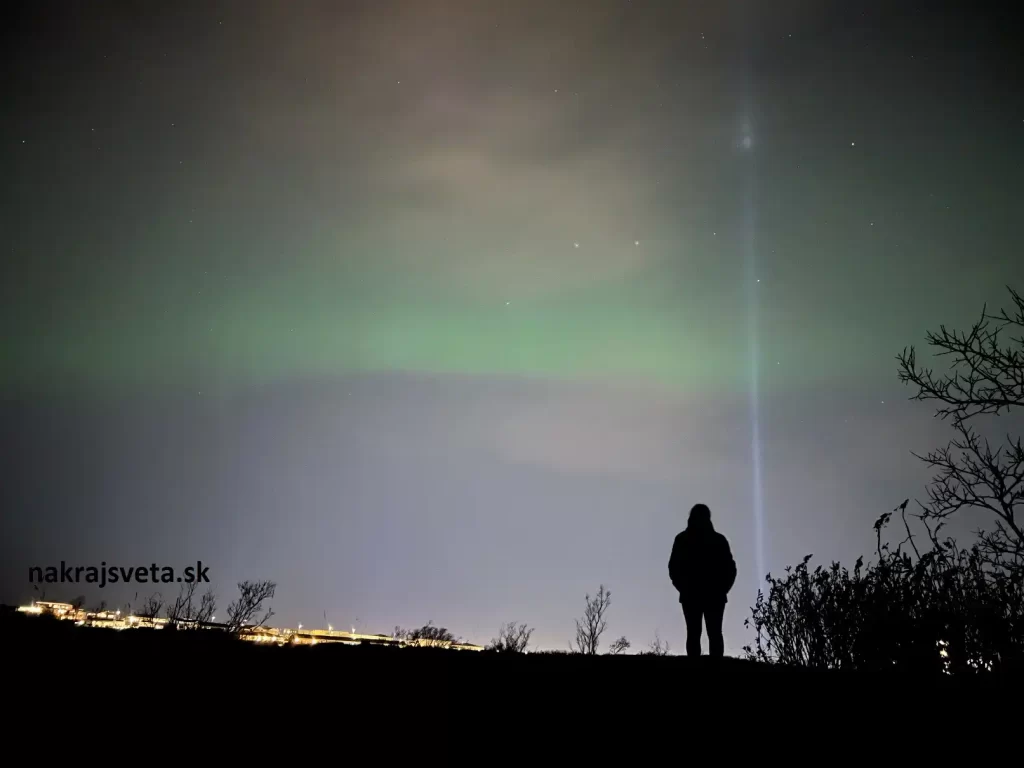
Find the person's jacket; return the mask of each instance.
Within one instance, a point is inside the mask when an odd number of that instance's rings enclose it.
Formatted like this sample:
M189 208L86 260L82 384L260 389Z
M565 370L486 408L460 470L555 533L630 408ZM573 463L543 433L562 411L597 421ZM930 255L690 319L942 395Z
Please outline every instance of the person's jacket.
M727 601L727 596L735 582L737 570L730 546L725 536L715 531L711 523L695 527L691 525L675 537L669 562L669 575L672 583L679 593L680 602L690 599Z

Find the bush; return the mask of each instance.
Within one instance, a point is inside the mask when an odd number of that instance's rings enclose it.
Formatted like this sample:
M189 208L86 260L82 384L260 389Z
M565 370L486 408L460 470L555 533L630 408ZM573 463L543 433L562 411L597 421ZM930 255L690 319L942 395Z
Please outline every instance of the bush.
M941 542L929 534L930 550L919 553L907 526L907 539L894 548L881 544L881 534L893 513L886 513L874 524L879 543L877 562L865 566L861 556L852 570L835 563L810 569L811 554L779 579L767 574L768 595L760 591L747 624L756 630L755 644L744 648L748 658L797 666L875 671L884 670L962 674L1001 669L1020 669L1024 658L1024 582L1019 571L994 569L978 545L963 550L952 538Z

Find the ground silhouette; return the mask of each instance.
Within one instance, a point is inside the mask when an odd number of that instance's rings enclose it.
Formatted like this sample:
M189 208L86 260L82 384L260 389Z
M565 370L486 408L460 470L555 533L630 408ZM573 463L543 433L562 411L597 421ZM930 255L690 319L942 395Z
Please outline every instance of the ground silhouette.
M125 705L153 705L191 695L200 709L227 686L231 700L274 700L282 692L287 700L308 704L312 695L358 699L359 706L382 707L397 700L442 697L434 706L458 705L521 692L542 701L588 690L606 691L608 698L649 699L651 690L683 684L690 690L725 691L730 696L785 688L790 691L876 690L879 685L903 684L957 690L1020 685L1020 676L1000 675L959 676L907 674L896 671L877 674L810 669L732 658L642 655L576 654L561 652L512 653L332 644L282 647L245 642L225 632L195 631L120 630L77 626L72 622L20 614L0 610L0 633L5 639L7 697L23 705L44 702L42 711L49 712L60 690L99 693ZM17 667L27 674L10 674Z

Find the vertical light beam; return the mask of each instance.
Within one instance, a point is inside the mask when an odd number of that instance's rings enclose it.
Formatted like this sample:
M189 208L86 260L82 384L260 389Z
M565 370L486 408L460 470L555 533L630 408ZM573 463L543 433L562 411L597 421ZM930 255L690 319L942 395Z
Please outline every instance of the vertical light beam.
M760 349L759 338L759 321L758 268L756 230L755 176L753 158L748 157L744 190L743 235L747 286L748 343L749 365L748 403L751 428L752 507L757 571L755 575L759 589L765 575L764 556L764 521L762 479L762 453L760 421L759 376Z
M756 106L750 92L750 68L748 60L743 67L743 82L742 113L738 148L743 166L743 196L742 229L747 295L749 374L748 403L751 432L751 487L756 569L755 577L758 590L766 574L764 559L764 518L762 480L762 455L759 386L760 360L759 265L757 239L756 138L752 121Z

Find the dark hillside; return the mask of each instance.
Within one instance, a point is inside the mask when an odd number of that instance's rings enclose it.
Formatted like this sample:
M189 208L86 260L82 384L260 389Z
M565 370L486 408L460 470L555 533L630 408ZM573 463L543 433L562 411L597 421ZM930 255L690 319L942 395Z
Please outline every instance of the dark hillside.
M51 684L82 690L134 691L139 681L154 678L167 696L195 685L197 680L210 680L211 692L234 680L244 680L243 689L260 691L260 696L283 690L307 696L311 691L385 691L384 700L439 696L446 699L489 701L528 690L540 700L598 688L630 700L646 696L662 697L672 686L721 695L761 697L759 692L777 691L792 695L816 692L859 694L895 687L946 696L954 692L972 693L984 688L1009 689L1020 684L1019 677L984 675L968 678L865 675L784 667L732 658L716 661L705 657L626 655L583 656L558 652L519 654L323 644L315 647L266 646L243 642L219 632L130 630L120 631L76 626L69 622L7 614L0 620L8 682L21 698L53 689L40 684L49 676ZM24 680L10 674L19 669L32 671Z

